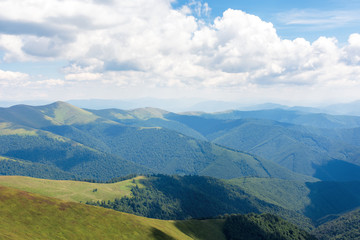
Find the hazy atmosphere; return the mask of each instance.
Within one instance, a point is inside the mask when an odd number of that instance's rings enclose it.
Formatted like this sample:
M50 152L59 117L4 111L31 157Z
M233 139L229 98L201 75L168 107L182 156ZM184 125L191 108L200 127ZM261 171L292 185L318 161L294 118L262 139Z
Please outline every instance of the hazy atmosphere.
M360 90L360 36L358 27L360 22L360 3L354 0L288 1L269 1L265 0L247 1L212 1L137 0L107 1L91 0L38 0L34 1L2 0L0 6L0 101L96 99L177 98L196 98L206 100L234 101L244 103L276 102L292 105L312 105L356 101Z

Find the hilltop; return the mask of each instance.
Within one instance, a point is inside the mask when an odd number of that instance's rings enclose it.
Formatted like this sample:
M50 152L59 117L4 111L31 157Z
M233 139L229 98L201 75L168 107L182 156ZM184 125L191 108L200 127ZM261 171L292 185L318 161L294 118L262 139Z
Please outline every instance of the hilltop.
M219 240L232 239L242 236L237 232L232 230L247 227L246 222L252 222L252 226L256 226L262 230L263 239L268 240L273 239L274 236L282 236L284 240L288 240L296 238L301 240L314 239L311 235L282 220L270 215L266 215L257 217L254 215L241 217L246 221L240 222L234 221L235 216L228 217L224 219L194 220L178 221L168 221L145 218L102 208L95 207L83 204L68 202L25 192L6 187L0 186L0 238L7 239L117 239L127 239L172 240L180 239L183 240L189 239L200 240ZM226 233L222 232L225 225ZM254 222L254 217L259 220ZM272 219L276 219L275 223Z

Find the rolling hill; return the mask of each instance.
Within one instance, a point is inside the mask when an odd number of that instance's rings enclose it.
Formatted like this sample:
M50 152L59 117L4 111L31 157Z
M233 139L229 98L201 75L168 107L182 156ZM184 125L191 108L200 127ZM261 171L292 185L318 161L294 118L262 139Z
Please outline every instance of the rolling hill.
M139 180L146 178L141 176L110 184L85 182L81 181L61 180L55 180L43 179L19 176L0 176L0 185L38 194L49 197L53 197L67 201L77 202L96 201L102 201L115 200L115 198L119 198L131 195L131 189L137 185L139 187L143 187Z
M19 175L34 176L43 178L50 177L56 179L72 179L77 178L86 179L91 178L104 180L133 173L150 173L151 171L134 163L117 156L105 153L91 148L67 138L46 131L34 129L30 131L12 126L12 128L4 128L0 130L0 156L7 158L0 162L5 175Z
M74 181L59 181L39 179L23 177L0 177L0 186L10 187L35 193L50 197L56 197L60 199L78 202L79 201L141 216L160 219L174 220L194 218L213 218L219 215L241 213L270 213L278 215L299 226L306 229L312 229L310 220L294 211L285 209L280 206L268 203L246 193L238 187L213 178L196 176L171 176L157 175L145 178L143 177L138 177L133 180L126 180L114 183L104 184L93 183Z
M275 216L269 215L238 215L230 216L220 219L173 221L168 221L146 218L102 208L95 207L83 204L63 201L6 187L0 186L0 239L7 239L121 239L178 240L213 240L242 239L243 233L238 229L251 229L252 232L246 231L247 239L257 239L260 234L264 240L270 240L280 236L283 240L297 239L302 240L314 240L313 236ZM254 231L258 228L262 231Z
M68 202L35 194L25 192L6 187L0 186L0 238L3 239L130 239L155 239L153 240L166 239L226 239L222 231L223 220L194 220L179 222L150 219L78 203Z
M313 232L321 239L330 239L328 236L343 235L345 239L354 239L357 229L359 210L344 215L340 215L360 206L360 182L341 183L337 182L322 182L308 183L277 179L242 178L223 181L205 177L188 176L182 177L175 177L158 175L151 177L138 177L113 183L104 184L75 181L60 181L22 177L6 176L0 177L0 186L5 186L60 199L76 202L83 201L89 201L93 204L148 217L167 219L182 219L190 217L204 218L205 217L221 215L225 213L246 213L251 212L276 214L306 229L314 228L312 224L319 227ZM311 218L311 222L297 213L299 213Z
M212 178L196 176L169 176L158 175L147 177L138 177L113 183L93 183L77 181L58 181L17 176L0 176L0 185L65 200L79 202L89 202L93 204L148 217L166 219L177 219L213 217L227 213L247 213L251 212L262 213L271 213L279 215L292 222L309 229L312 225L317 226L333 219L338 215L356 208L360 206L360 182L304 182L264 178L246 178L226 180L217 180ZM299 213L307 217L301 217ZM311 219L311 224L307 218Z
M211 176L221 178L231 178L247 176L270 177L312 181L314 179L294 173L271 162L246 153L237 151L204 141L192 138L178 132L161 127L131 126L115 121L117 119L137 119L137 121L147 121L153 118L162 119L168 112L156 109L147 108L115 114L118 118L106 119L115 112L103 111L102 116L98 116L94 113L74 107L67 103L57 102L52 104L38 107L23 106L16 106L1 110L0 118L10 122L3 122L0 132L0 155L10 158L14 158L35 163L47 164L74 175L79 178L90 178L106 180L115 177L133 173L194 174ZM20 135L19 131L26 131L32 134ZM6 115L7 109L11 113ZM32 115L36 116L36 119L32 119Z

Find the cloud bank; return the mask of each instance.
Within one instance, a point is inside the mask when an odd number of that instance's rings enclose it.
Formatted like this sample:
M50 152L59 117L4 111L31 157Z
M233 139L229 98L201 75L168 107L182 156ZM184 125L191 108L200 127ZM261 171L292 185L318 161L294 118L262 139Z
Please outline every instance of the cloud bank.
M340 89L351 91L350 95L355 94L354 89L360 90L360 34L356 33L350 35L347 44L340 46L335 38L319 37L316 41L310 42L302 38L290 40L279 37L272 23L266 22L258 17L239 10L229 9L212 21L207 20L212 7L194 0L178 9L172 8L172 0L129 0L115 1L77 0L37 0L33 1L11 0L2 0L0 4L0 50L3 54L1 61L5 63L18 62L65 61L69 63L60 70L63 75L62 79L39 79L26 73L5 71L0 69L0 82L2 86L20 83L25 86L38 86L41 81L48 81L47 86L81 86L85 89L89 86L89 96L96 83L99 87L133 87L199 89L214 89L235 95L242 93L261 94L267 91L273 95L280 95L279 91L298 92L299 96L306 92L312 91L320 97ZM282 93L283 99L288 98L287 93Z

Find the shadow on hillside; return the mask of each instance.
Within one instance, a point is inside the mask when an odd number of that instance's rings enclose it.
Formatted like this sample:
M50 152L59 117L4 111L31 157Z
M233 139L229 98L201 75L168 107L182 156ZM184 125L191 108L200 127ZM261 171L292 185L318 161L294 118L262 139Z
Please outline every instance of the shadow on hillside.
M192 219L194 220L176 221L175 226L182 232L193 239L204 240L213 240L226 239L226 238L223 232L224 221L219 219L216 220L212 219L208 219L198 220Z
M354 182L322 182L306 183L306 185L310 191L308 196L310 200L310 204L304 209L304 215L308 217L314 221L315 225L319 224L327 218L330 219L332 215L340 214L353 209L360 206L360 182Z
M327 163L323 165L319 165L313 164L313 168L315 169L315 173L314 177L315 177L324 181L360 181L360 166L347 162L339 160L332 160L327 162Z
M115 137L119 136L124 133L126 132L127 127L115 125L111 126L111 125L105 129L104 132L106 136L111 137Z
M152 228L152 235L155 239L160 240L174 240L176 239L170 236L158 229L154 228Z

